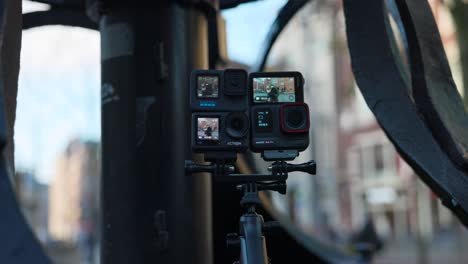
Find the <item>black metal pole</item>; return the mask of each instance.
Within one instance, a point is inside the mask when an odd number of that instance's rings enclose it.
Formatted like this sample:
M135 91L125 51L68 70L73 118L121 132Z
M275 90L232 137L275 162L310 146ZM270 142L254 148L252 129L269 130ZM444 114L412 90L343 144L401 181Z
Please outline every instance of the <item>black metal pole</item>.
M202 176L195 179L184 175L184 160L191 158L189 133L190 125L187 103L190 71L194 68L207 68L208 61L206 16L193 6L180 4L167 0L146 7L132 3L106 4L100 21L102 62L102 137L103 167L102 184L101 255L102 263L212 263L211 235L210 179Z

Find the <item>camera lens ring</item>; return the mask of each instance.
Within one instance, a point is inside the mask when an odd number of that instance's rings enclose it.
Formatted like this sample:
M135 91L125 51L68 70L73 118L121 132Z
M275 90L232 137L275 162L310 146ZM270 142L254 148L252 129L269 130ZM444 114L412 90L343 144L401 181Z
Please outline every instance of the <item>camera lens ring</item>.
M285 133L289 134L290 133L306 133L310 130L309 110L308 105L304 103L292 103L290 104L286 104L282 105L281 110L281 130Z
M238 138L236 139L242 138L246 136L249 128L249 120L246 114L242 112L231 112L233 113L229 113L226 117L226 133L233 138Z
M239 69L227 69L224 73L224 94L230 96L235 96L246 95L247 93L247 73L245 70Z

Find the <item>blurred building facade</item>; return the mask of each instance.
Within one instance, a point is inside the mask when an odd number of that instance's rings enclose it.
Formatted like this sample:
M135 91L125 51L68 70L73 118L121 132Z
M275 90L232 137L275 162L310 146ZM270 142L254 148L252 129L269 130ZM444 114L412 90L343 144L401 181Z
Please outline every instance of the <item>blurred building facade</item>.
M100 168L100 160L99 147L98 143L79 140L72 140L57 160L56 165L55 174L50 184L49 207L49 220L48 224L51 237L54 240L71 243L79 240L80 236L84 233L96 233L97 225L98 203L98 199Z
M297 70L303 73L306 80L305 99L311 110L311 146L301 155L300 160L316 159L318 166L318 175L313 177L302 175L292 176L288 182L289 201L277 197L278 203L285 212L293 212L295 220L299 225L315 234L320 233L327 234L331 229L341 234L352 233L360 228L368 217L373 217L378 233L384 238L393 239L401 239L421 233L430 238L435 232L452 229L456 222L452 215L420 180L399 155L378 124L367 106L354 81L347 46L343 14L341 1L330 0L309 4L289 23L273 48L267 63L269 70ZM441 1L429 1L433 9L456 82L460 85L460 73L456 58L458 49L450 14ZM396 39L401 41L400 33L395 33ZM405 55L402 49L403 60Z
M342 218L339 208L339 197L337 197L338 164L338 147L337 143L338 117L336 102L335 76L334 69L334 51L329 44L334 42L333 26L335 22L335 5L331 2L322 2L320 4L312 3L305 6L289 23L281 34L273 47L267 62L267 70L283 71L287 70L301 72L305 78L304 95L310 109L311 128L309 148L299 155L297 162L302 162L313 159L317 162L317 176L312 176L301 173L293 173L288 180L288 193L286 201L281 196L277 196L277 202L283 210L293 215L294 221L309 233L328 235L328 231L339 226Z
M15 185L17 197L24 216L41 242L46 242L48 238L48 186L37 181L33 173L22 171L17 171L15 175Z

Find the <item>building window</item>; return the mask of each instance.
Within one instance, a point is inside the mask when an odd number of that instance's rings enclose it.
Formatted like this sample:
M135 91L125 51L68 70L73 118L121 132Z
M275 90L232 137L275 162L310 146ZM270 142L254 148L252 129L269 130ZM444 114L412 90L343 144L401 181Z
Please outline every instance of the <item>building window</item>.
M377 144L373 146L374 162L374 167L376 172L379 172L384 170L384 157L383 148L382 144Z
M360 146L355 149L355 153L358 153L358 158L354 158L359 160L359 173L364 179L379 178L385 175L390 173L394 174L396 170L395 157L396 153L393 151L392 146L388 143L379 143L381 142L373 144L364 146Z

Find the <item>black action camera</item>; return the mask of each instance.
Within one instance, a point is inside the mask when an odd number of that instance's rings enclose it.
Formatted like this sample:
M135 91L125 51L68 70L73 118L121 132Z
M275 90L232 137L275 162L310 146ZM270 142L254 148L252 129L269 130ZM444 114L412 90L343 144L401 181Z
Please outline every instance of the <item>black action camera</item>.
M197 70L192 72L190 86L190 107L192 111L192 139L191 143L193 151L202 153L223 152L244 152L248 147L248 142L250 121L246 113L248 105L248 84L247 71L240 69L229 69L224 71L214 70Z
M262 72L260 73L252 73L249 77L249 95L251 108L250 113L251 124L250 147L253 152L262 152L264 160L271 160L280 159L289 160L293 159L298 155L290 156L281 155L289 150L296 152L305 150L309 144L309 139L310 119L308 106L303 101L303 88L304 80L302 76L299 72ZM270 153L277 150L277 155L269 156L265 156L266 151Z

